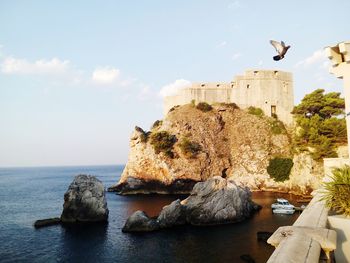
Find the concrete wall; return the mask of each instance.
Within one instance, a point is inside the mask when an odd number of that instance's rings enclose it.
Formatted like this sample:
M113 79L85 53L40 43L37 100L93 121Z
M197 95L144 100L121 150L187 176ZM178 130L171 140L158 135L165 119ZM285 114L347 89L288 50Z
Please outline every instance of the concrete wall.
M227 103L236 103L239 107L244 108L252 106L261 108L267 116L271 116L273 106L276 114L285 124L291 125L293 121L291 113L294 105L293 83L292 74L287 72L272 70L247 70L243 76L236 76L232 82L228 83L195 83L190 87L179 90L177 95L165 97L164 102L164 115L168 112L170 108L176 105L183 105L189 103L193 100L196 102L218 103L222 102Z

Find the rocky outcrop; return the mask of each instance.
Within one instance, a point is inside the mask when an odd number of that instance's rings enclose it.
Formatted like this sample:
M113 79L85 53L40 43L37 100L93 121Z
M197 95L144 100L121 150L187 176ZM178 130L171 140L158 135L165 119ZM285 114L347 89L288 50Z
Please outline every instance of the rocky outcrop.
M102 182L93 176L87 175L78 175L73 180L64 196L64 200L63 211L61 215L61 219L62 223L90 222L106 222L108 219L108 212L107 203L105 195L105 190Z
M127 220L123 228L122 229L123 232L148 232L153 231L159 229L159 225L157 221L156 220L149 217L148 216L145 212L141 211L137 211L131 215Z
M196 182L204 181L214 176L220 176L224 178L234 178L238 184L249 187L253 190L274 190L288 192L309 192L317 183L318 178L314 176L314 172L322 168L322 164L314 162L306 168L309 172L302 172L309 179L300 181L299 170L301 166L295 165L290 176L291 180L282 183L274 181L266 171L270 159L274 157L292 157L290 134L281 126L276 128L277 121L271 117L253 115L230 104L213 105L212 111L203 112L192 105L185 105L177 107L170 111L163 121L158 123L148 133L137 127L131 137L129 158L120 180L117 184L108 189L121 194L152 193L189 193ZM152 134L165 131L176 137L176 142L171 149L171 155L163 152L156 152L151 140ZM182 146L183 139L200 145L200 150L194 155L189 155Z
M178 225L190 224L193 225L208 225L230 223L238 222L243 220L252 216L254 212L261 208L251 200L251 194L250 190L236 185L234 181L229 180L216 176L204 182L197 183L194 187L189 197L182 201L178 200L163 208L157 219L149 218L143 211L137 211L129 217L123 229L124 232L129 232L150 231L162 228L167 228Z
M312 159L311 154L304 152L294 155L293 160L293 165L292 169L290 173L289 179L283 182L277 182L270 177L266 170L260 173L254 173L249 176L245 173L239 174L233 172L233 178L238 185L245 186L249 187L252 190L259 190L280 192L296 194L297 195L308 195L315 189L319 188L322 181L323 174L323 164Z
M38 229L39 228L55 225L57 225L61 223L61 222L60 218L56 218L58 217L54 218L51 218L39 220L36 220L34 223L34 227Z

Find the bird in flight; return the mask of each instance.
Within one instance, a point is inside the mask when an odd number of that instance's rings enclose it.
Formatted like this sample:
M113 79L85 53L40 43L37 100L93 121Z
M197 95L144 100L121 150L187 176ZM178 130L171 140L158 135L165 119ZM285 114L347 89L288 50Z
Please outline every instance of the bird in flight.
M282 40L280 44L279 42L272 40L270 40L271 45L275 48L278 54L272 58L276 61L280 61L279 60L283 59L286 53L290 47L289 44L287 47L283 41Z

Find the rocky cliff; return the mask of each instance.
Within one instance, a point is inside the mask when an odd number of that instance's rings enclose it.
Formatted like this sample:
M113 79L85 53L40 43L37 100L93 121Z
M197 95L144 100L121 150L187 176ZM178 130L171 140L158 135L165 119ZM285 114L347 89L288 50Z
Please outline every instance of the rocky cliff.
M281 123L272 118L239 109L233 104L220 104L214 105L210 108L200 108L191 104L172 108L163 121L156 121L149 133L137 127L131 137L129 158L120 180L117 184L109 188L110 191L115 191L122 194L147 193L189 193L196 182L203 181L213 176L229 177L235 180L237 184L248 187L252 190L269 190L300 193L306 194L312 189L318 186L320 171L323 167L306 155L297 155L293 156L290 135ZM271 178L266 169L269 164L269 160L275 157L286 157L293 158L294 164L288 181L278 182Z

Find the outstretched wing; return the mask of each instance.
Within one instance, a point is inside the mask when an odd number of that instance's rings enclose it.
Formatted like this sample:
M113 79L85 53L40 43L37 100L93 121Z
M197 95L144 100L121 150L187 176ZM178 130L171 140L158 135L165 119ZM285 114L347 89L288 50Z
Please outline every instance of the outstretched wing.
M278 53L280 54L282 53L284 48L283 48L282 44L276 41L272 40L270 40L271 45L275 48Z

